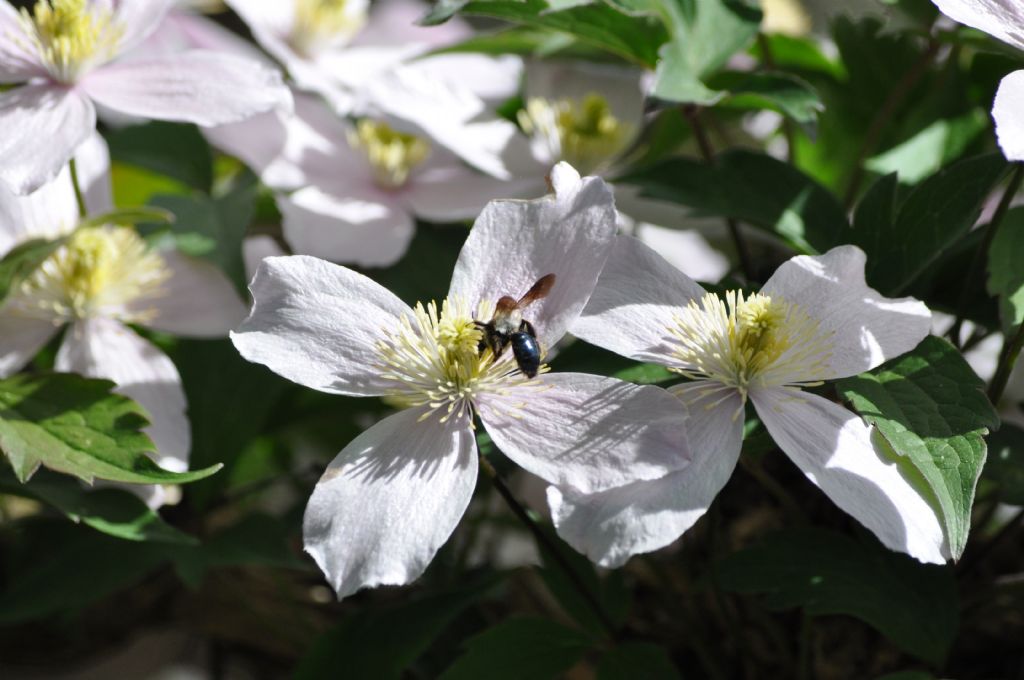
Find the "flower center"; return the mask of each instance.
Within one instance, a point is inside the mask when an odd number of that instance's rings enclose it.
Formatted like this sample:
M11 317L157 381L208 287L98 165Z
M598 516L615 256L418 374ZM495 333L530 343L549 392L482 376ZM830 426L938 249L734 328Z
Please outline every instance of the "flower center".
M131 321L142 321L153 316L149 311L129 311L127 306L140 297L161 295L161 286L171 275L166 263L158 253L151 251L134 230L126 227L97 226L79 228L22 283L18 294L12 302L19 311L33 315L67 320L100 315L116 316Z
M312 54L329 45L347 43L362 27L366 21L366 3L352 0L298 0L296 4L291 41L294 47L307 55Z
M414 135L397 131L385 123L363 119L358 122L354 131L349 133L349 142L352 147L363 151L371 167L375 181L381 188L394 189L404 186L412 170L426 159L430 151L430 146L428 142Z
M378 344L381 360L379 367L383 377L394 382L394 390L388 395L391 402L404 407L429 406L430 410L423 419L439 412L441 422L445 422L454 414L458 417L472 417L473 399L484 393L506 394L509 388L532 382L518 370L509 350L496 360L490 349L479 350L483 332L475 323L468 304L459 299L445 299L439 309L435 301L428 304L416 303L412 317L404 317L397 329L385 329ZM479 318L491 318L486 312L494 310L481 304Z
M778 298L756 293L744 298L743 292L727 291L724 300L709 292L700 301L692 300L677 316L676 325L669 330L676 341L673 356L678 363L674 370L694 380L712 380L738 389L745 399L750 388L786 385L807 386L818 384L832 354L830 336L820 333L819 323L808 315L797 305Z
M121 32L112 23L113 11L89 7L88 0L36 0L32 14L23 8L20 16L23 29L52 76L62 82L71 83L88 67L95 63L108 60L114 56Z
M630 126L615 117L604 97L595 93L589 93L583 100L561 99L553 101L542 98L530 98L525 108L518 111L518 120L525 133L547 148L552 160L566 160L584 174L589 173L622 151L627 141Z

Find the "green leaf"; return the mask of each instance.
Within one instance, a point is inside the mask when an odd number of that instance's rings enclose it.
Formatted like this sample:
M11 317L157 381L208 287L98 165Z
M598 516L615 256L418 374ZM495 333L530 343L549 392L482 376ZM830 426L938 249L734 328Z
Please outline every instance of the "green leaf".
M654 67L658 60L657 47L667 40L667 35L662 25L652 17L626 15L603 3L572 7L558 11L552 10L544 0L475 0L464 4L458 10L461 14L497 18L537 28L545 28L570 34L583 42L618 55L623 58L648 67ZM427 19L433 21L439 15L432 14Z
M378 680L398 679L460 613L488 594L498 583L501 577L491 574L471 581L449 591L439 592L389 607L368 608L349 615L336 626L315 640L293 675L294 680L309 680L332 677L371 678Z
M647 9L660 15L668 27L670 39L659 51L659 61L651 94L660 99L683 103L712 104L720 98L722 94L707 87L703 81L723 65L727 59L751 41L759 28L762 16L758 8L737 0L616 0L616 4L639 10Z
M1006 173L1008 165L1000 153L996 152L956 162L917 185L899 205L891 207L896 219L890 224L869 222L865 219L858 220L851 241L863 248L867 255L866 277L869 284L886 295L896 295L902 291L969 232L981 211L986 198ZM876 213L880 210L876 205L873 209Z
M673 372L659 364L641 363L616 372L611 376L618 379L639 384L657 384L680 379L679 374Z
M843 535L816 529L793 529L765 537L761 544L729 556L714 566L719 585L726 590L744 593L765 593L769 608L801 607L810 615L844 614L857 618L878 630L901 649L937 665L942 663L957 632L959 612L956 584L949 567L921 564L906 555L886 550L875 543L861 544Z
M125 127L111 132L107 137L112 160L143 168L168 177L203 192L208 192L212 185L212 152L206 140L194 125L156 121Z
M47 240L43 239L32 239L16 246L0 259L0 302L6 299L9 294L26 278L32 274L47 258L63 244L64 239Z
M988 274L987 289L989 293L999 299L1000 316L1004 331L1009 331L1024 322L1024 269L1021 265L1024 261L1024 208L1016 207L1007 211L995 234L988 255Z
M708 80L713 87L728 93L716 106L745 110L773 110L801 124L809 124L814 122L824 106L816 90L806 81L791 75L780 73L747 73L727 72Z
M798 252L815 254L847 239L850 232L844 211L833 195L791 165L765 154L744 150L732 150L717 156L713 165L693 159L672 158L619 178L623 182L640 185L642 196L666 200L692 208L697 215L710 215L735 218L761 228L781 238Z
M156 223L171 224L176 220L173 213L159 208L142 206L131 208L117 209L95 216L81 222L79 226L84 227L95 226L107 224L126 225L134 225L142 223Z
M983 473L986 479L997 485L999 498L1002 502L1013 505L1024 505L1024 430L1010 423L1004 422L1000 428L987 438L989 454Z
M0 595L0 625L36 620L57 614L66 616L83 607L141 581L148 574L166 561L168 546L150 542L144 543L121 540L63 521L35 521L23 524L26 542L17 545L18 555L6 555L4 588Z
M440 680L477 680L484 677L490 680L541 680L557 678L580 660L593 643L590 636L547 619L522 617L506 620L466 641L466 653L460 657L440 676Z
M597 669L597 680L633 680L637 678L648 680L680 680L681 676L675 667L666 649L655 644L640 642L628 642L615 647L602 657Z
M0 469L0 492L36 499L53 507L75 522L80 522L96 530L125 540L136 541L149 541L190 545L198 543L197 539L165 523L162 518L136 495L126 490L113 488L87 489L77 480L40 470L30 481L22 483L6 470Z
M97 478L131 483L174 484L198 480L215 473L221 465L214 465L202 470L178 473L165 470L157 466L146 453L155 451L152 442L141 430L149 423L142 408L128 398L111 392L115 385L109 381L88 379L72 374L20 375L0 381L0 448L7 457L20 481L27 481L40 465L76 476L90 483Z
M988 114L977 108L958 117L938 120L927 126L905 141L867 160L864 167L879 174L898 173L901 183L915 184L939 170L948 163L958 158L972 141L989 126Z
M222 270L233 281L240 292L245 293L247 283L242 252L242 243L253 217L257 192L257 180L250 171L244 170L228 191L217 197L202 195L160 195L152 198L152 206L172 213L176 218L170 229L177 248L183 253L208 260Z
M961 555L967 540L976 485L986 457L985 433L999 426L999 418L983 392L984 385L957 350L945 340L929 335L916 349L869 372L838 381L837 388L857 413L873 424L901 461L906 459L920 472L941 508L951 551L955 559Z

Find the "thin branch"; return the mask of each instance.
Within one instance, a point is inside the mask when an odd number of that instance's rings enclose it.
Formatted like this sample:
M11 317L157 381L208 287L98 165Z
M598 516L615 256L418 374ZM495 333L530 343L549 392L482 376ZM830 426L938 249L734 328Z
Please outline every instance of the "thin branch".
M1024 345L1024 322L1018 326L1016 332L1012 338L1007 338L1002 351L997 369L988 388L988 397L993 405L997 404L1004 392L1017 360Z
M848 212L853 207L865 175L864 164L869 155L873 153L882 133L895 113L914 87L927 71L940 47L939 41L934 38L930 38L927 49L895 85L873 118L860 149L845 193L844 204Z
M83 194L81 188L78 174L76 160L72 157L69 164L71 180L78 209L79 216L83 218L87 216L87 210Z
M594 593L586 586L577 572L564 556L556 543L552 541L514 496L492 465L482 455L479 459L480 468L491 480L496 489L518 520L529 530L536 540L565 574L572 585L588 604L613 641L619 639L619 629L613 622Z
M955 322L948 332L948 336L955 346L960 346L959 338L964 318L970 299L970 294L975 288L983 272L993 240L1008 210L1013 199L1018 192L1024 179L1024 164L1018 163L993 216L988 225L984 227L981 243L977 247L958 299Z
M689 123L693 131L703 159L709 165L715 165L714 152L705 129L700 119L701 108L689 105L682 108L683 114ZM736 249L741 268L747 281L751 282L755 280L755 272L752 259L746 242L742 235L738 222L729 216L725 220Z

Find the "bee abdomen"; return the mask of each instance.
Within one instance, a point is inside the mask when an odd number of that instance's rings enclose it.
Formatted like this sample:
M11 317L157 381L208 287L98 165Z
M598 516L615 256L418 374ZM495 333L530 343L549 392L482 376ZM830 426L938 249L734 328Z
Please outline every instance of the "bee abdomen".
M536 339L529 334L524 332L514 333L511 337L511 342L513 353L520 371L530 378L535 377L540 366L541 357L540 346Z

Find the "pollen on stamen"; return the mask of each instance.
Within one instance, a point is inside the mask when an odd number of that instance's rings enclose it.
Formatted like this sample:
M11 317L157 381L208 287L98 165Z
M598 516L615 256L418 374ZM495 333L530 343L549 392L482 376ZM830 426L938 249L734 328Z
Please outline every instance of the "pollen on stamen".
M415 305L412 316L403 317L396 328L385 328L377 345L380 356L379 368L381 377L393 383L393 388L385 398L388 402L401 407L428 407L420 421L435 416L443 423L454 417L465 417L472 423L474 414L474 400L484 394L503 396L510 394L512 388L531 384L540 385L520 372L509 352L496 359L491 350L482 345L483 332L470 313L470 306L460 299L448 298L439 306L434 302ZM519 402L507 406L513 411L526 405Z
M675 325L667 329L674 340L673 358L677 362L673 370L694 380L717 382L737 389L745 400L750 387L791 386L810 386L818 384L832 356L832 333L823 333L818 322L797 305L780 298L757 293L747 296L737 291L728 291L723 299L710 293L699 300L693 300L677 314Z
M362 0L297 0L290 39L293 47L303 53L312 54L327 46L336 45L343 45L353 38L365 24L367 19L367 3Z
M52 76L57 80L67 83L73 82L88 68L113 58L122 35L122 28L115 24L113 12L98 6L92 5L86 0L37 0L31 13L22 7L19 17L23 36L14 40L20 43L27 42L30 49L38 54Z
M589 93L581 100L565 98L556 100L534 97L528 100L525 107L518 112L517 119L524 132L545 145L552 157L567 161L583 174L592 172L616 156L625 146L632 131L631 126L617 118L612 112L607 100L597 93Z

